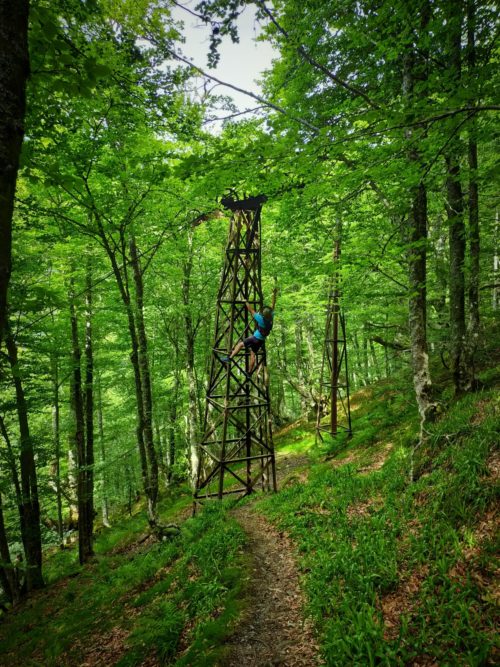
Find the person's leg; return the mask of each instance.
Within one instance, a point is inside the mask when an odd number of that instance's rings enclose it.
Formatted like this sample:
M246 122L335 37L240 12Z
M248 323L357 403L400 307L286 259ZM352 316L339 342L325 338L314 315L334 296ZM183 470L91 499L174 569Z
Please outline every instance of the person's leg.
M244 345L244 341L239 341L233 349L229 355L221 356L219 356L220 361L221 361L226 364L230 362L237 353L242 349Z
M252 348L251 350L250 348L250 355L249 370L249 374L252 374L253 371L255 366L256 359L256 355Z
M244 346L244 341L242 340L241 339L233 349L229 357L231 360Z

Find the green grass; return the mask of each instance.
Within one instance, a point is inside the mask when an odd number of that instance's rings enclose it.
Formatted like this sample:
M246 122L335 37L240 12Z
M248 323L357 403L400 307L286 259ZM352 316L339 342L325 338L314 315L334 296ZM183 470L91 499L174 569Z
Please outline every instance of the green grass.
M498 499L498 488L488 465L500 440L499 368L483 376L484 390L455 401L444 384L441 399L448 402L439 420L430 427L425 445L417 449L418 418L404 378L382 382L355 395L353 418L354 436L316 442L313 424L300 422L276 435L278 459L300 457L300 471L308 470L308 481L292 466L279 494L258 498L258 509L294 538L309 613L315 621L325 662L328 666L433 664L446 665L486 665L495 663L495 598L492 587L498 550L492 525L492 509ZM106 645L108 632L117 633L119 651L114 657L120 667L136 667L151 653L163 664L200 667L220 664L227 649L227 640L247 604L245 587L250 565L244 554L245 534L229 512L231 502L209 503L201 514L184 522L179 536L167 542L136 544L147 528L143 510L116 523L111 530L103 529L96 540L96 561L80 569L74 549L52 554L44 569L49 586L4 618L0 628L0 664L31 666L81 663L86 645ZM191 502L188 490L164 500L160 509L162 522L169 522Z
M434 661L441 665L482 665L493 659L495 607L490 587L495 569L493 536L487 534L482 541L476 530L481 519L494 504L498 492L488 475L487 461L500 440L500 411L497 370L495 386L455 402L430 431L426 446L414 453L415 482L410 482L411 456L418 431L415 410L395 383L386 382L370 391L353 414L354 435L350 440L343 436L316 449L316 455L325 453L330 461L312 465L307 483L288 486L276 495L260 501L258 508L296 540L308 607L320 635L326 665L406 665L418 659ZM370 470L369 465L391 442L391 447L384 465ZM280 443L288 453L292 450L296 433L290 432Z
M243 553L244 535L238 524L227 515L226 506L214 503L201 514L184 522L179 536L172 540L136 547L132 543L146 531L144 515L125 519L111 530L101 534L96 543L97 560L81 569L75 563L74 549L54 556L47 564L49 586L3 620L0 630L0 664L29 666L33 665L80 664L86 646L105 644L107 632L121 630L125 638L119 665L126 667L141 664L146 654L153 653L163 664L173 659L183 641L187 649L176 665L212 665L222 653L223 641L244 604L240 572L245 569ZM163 507L161 521L170 521L189 500L186 496L181 500Z

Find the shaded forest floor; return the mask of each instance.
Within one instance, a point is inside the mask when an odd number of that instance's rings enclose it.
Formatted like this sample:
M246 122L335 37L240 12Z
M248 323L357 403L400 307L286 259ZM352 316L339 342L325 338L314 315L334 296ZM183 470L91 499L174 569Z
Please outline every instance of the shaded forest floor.
M48 586L0 621L0 665L136 666L171 665L375 665L497 664L500 656L495 645L498 616L498 483L500 467L500 368L482 375L483 390L455 402L447 385L440 387L443 415L430 429L425 447L415 451L416 415L404 381L388 380L356 393L353 402L353 437L316 445L312 425L300 422L286 428L276 437L280 493L269 497L256 496L237 506L215 503L198 516L189 519L190 496L187 489L163 500L161 507L162 522L183 521L180 536L162 544L146 538L144 512L123 520L97 536L95 561L81 570L75 562L75 550L54 553L46 563Z

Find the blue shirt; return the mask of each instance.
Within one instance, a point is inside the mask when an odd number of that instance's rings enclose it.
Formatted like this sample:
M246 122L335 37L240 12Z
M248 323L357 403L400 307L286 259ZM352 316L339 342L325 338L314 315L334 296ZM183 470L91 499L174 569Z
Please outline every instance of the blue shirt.
M264 329L268 326L265 319L261 313L256 312L253 316L254 320L256 321L258 325ZM257 328L253 335L259 340L265 340L265 336ZM271 322L274 317L274 312L273 310Z

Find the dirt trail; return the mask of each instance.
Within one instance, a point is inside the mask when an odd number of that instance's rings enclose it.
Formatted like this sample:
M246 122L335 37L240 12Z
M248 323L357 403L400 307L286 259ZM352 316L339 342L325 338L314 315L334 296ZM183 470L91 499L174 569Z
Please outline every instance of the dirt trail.
M304 597L299 585L297 566L293 554L294 548L291 539L283 532L279 531L254 509L253 505L248 505L236 509L233 513L246 532L248 540L246 549L251 561L250 580L248 588L249 602L248 608L235 633L229 641L230 649L228 658L222 663L222 667L313 667L321 664L318 646L310 620L305 620L303 615Z

